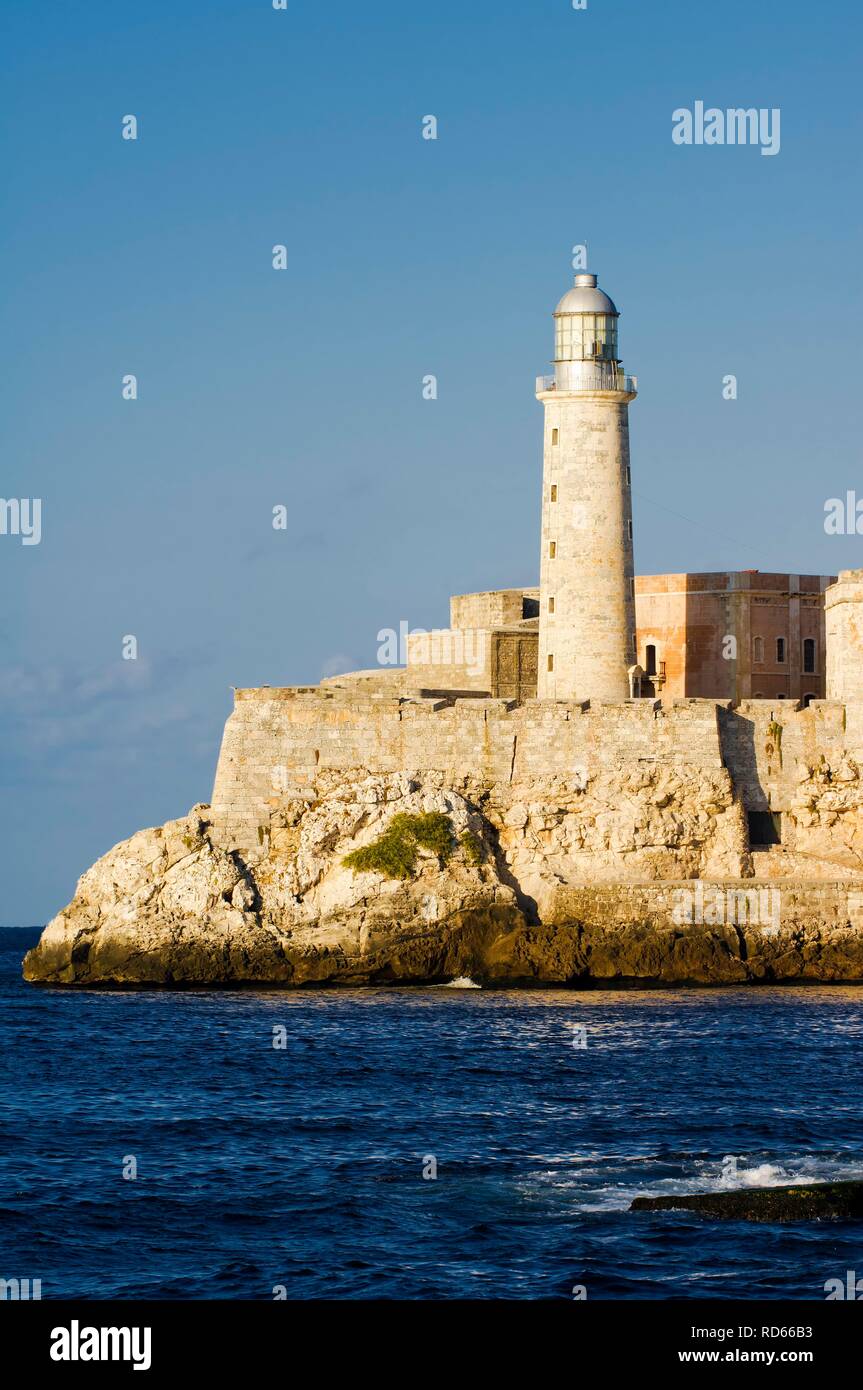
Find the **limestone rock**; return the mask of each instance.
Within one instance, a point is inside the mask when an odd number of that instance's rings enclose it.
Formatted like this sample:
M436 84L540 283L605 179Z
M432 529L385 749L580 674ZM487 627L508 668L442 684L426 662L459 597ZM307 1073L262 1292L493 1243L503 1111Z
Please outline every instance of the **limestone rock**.
M425 982L467 975L490 985L576 985L769 982L775 980L863 980L863 921L856 896L836 881L784 894L781 922L678 926L673 907L675 884L706 878L752 884L744 816L724 769L701 772L655 764L580 775L493 782L474 773L457 778L407 771L373 775L323 769L274 800L252 848L239 846L207 806L197 806L183 819L137 833L111 850L81 877L74 899L48 926L23 966L26 979L61 984L171 985ZM346 867L345 856L378 840L397 814L416 816L432 812L447 818L452 832L452 852L441 857L419 846L414 874L403 879ZM860 796L857 777L841 784L848 827Z
M482 941L524 921L513 888L498 876L487 823L457 792L419 784L404 774L327 787L325 778L314 801L275 810L273 829L256 852L221 846L203 807L196 807L187 818L136 834L110 851L80 878L74 901L49 924L23 967L26 978L60 983L189 984L270 981L294 984L335 979L439 978L464 973ZM445 865L421 849L416 875L407 882L345 868L344 856L382 831L396 811L414 814L436 810L449 817L453 832L453 853ZM457 841L468 830L483 848L480 864L472 863Z

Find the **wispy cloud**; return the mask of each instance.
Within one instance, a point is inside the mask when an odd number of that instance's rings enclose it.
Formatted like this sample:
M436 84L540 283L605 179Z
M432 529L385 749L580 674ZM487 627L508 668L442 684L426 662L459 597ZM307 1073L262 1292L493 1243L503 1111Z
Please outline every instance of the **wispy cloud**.
M358 664L352 656L341 653L335 653L326 659L321 668L320 679L349 672L358 669Z
M154 732L162 730L170 737L183 739L193 735L200 726L200 710L193 693L186 695L178 689L190 670L208 661L201 652L171 656L157 662L142 658L99 666L19 665L0 670L0 716L5 732L0 749L0 779L9 786L25 776L30 780L53 780L63 775L64 765L85 749L95 763L135 759Z

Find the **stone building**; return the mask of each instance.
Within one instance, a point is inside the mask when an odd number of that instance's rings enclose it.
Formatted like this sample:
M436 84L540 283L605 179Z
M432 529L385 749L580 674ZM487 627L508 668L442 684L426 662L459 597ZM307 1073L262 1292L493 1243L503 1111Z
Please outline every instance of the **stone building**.
M800 699L805 704L826 697L825 589L836 580L830 576L765 573L752 571L638 576L635 582L638 660L645 673L640 693L666 699L681 696L726 699Z
M453 596L450 602L450 628L442 630L410 634L407 641L407 667L403 677L405 687L475 691L512 699L535 698L537 693L537 665L540 591L536 588L502 590Z
M825 590L836 581L830 576L777 574L747 571L697 574L635 576L635 620L637 660L645 674L640 683L640 695L670 701L678 697L729 699L801 700L804 706L826 694ZM450 629L408 637L404 688L453 689L482 692L494 697L524 699L536 696L539 640L539 590L526 588L452 597Z

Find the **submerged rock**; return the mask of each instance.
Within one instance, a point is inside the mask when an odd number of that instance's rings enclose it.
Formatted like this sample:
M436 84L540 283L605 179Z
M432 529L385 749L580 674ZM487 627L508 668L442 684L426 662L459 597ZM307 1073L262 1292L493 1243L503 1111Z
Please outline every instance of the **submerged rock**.
M860 1219L863 1215L863 1181L838 1182L755 1188L699 1194L635 1198L630 1207L630 1211L692 1210L714 1219L748 1220L758 1222L784 1222L819 1219Z

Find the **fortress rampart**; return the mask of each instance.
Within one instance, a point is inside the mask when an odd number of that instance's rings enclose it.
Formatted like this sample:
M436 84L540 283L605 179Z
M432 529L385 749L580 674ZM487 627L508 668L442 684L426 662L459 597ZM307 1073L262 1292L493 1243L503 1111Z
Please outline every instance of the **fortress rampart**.
M237 689L234 710L226 724L212 798L213 813L239 836L255 831L290 789L307 785L317 771L363 769L372 774L404 771L434 771L459 782L468 774L492 784L557 775L576 779L588 769L623 759L634 764L646 760L716 769L723 767L715 703L707 701L686 701L669 708L648 700L591 706L587 702L515 701L440 696L368 696L334 687Z
M240 846L256 844L275 807L311 786L322 770L351 775L436 772L460 786L467 776L488 786L558 778L570 783L615 772L670 768L695 776L727 772L735 796L747 812L788 813L800 804L800 790L822 764L837 773L847 755L856 751L849 743L844 705L820 700L803 710L791 702L679 700L670 705L651 700L604 703L529 700L520 702L439 694L380 695L333 686L239 689L225 729L212 798L213 816L225 836ZM805 848L805 837L796 818L784 840L789 849Z

